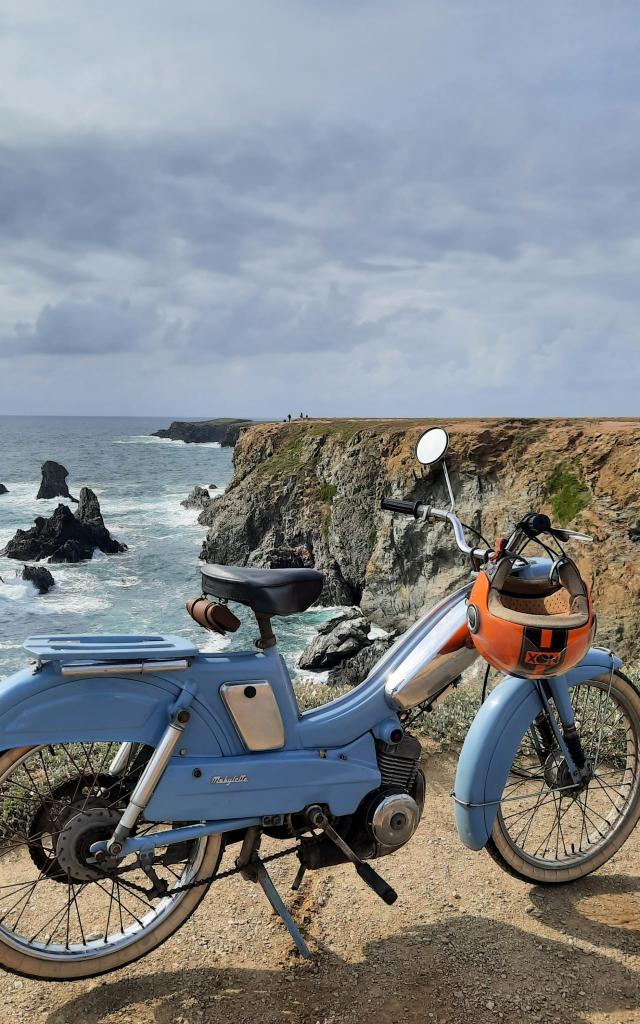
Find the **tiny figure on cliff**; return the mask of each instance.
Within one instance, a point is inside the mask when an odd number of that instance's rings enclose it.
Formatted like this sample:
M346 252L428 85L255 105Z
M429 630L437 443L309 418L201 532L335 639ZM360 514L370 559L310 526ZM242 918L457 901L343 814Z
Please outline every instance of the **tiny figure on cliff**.
M289 421L290 423L292 418L291 413L289 413L287 419L288 417L288 423Z

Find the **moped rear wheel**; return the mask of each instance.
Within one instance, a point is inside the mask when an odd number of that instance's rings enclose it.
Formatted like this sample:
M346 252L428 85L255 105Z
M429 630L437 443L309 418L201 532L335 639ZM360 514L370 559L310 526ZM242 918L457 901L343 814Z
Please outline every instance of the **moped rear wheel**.
M620 671L583 682L572 689L572 700L577 727L586 757L592 768L592 779L581 787L574 787L557 745L543 736L535 724L523 739L514 760L490 838L485 848L502 868L524 880L541 884L556 884L576 880L599 868L617 852L629 836L640 818L640 696L631 682Z
M212 836L155 850L153 868L167 890L160 896L151 895L152 883L134 856L121 862L122 874L100 872L89 860L91 843L109 837L127 803L135 779L150 752L148 748L135 748L125 770L115 777L108 771L120 744L87 742L9 749L0 758L0 966L12 972L42 980L68 980L89 977L115 970L149 953L168 938L190 917L207 892L206 885L183 892L174 892L180 885L206 878L216 872L222 852L222 837ZM169 829L173 823L139 823L138 834Z

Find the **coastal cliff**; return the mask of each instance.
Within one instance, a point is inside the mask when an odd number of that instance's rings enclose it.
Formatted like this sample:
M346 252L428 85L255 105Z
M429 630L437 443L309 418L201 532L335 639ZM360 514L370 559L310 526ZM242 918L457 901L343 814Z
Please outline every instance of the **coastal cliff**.
M380 511L380 499L384 494L448 507L441 469L421 467L413 456L417 437L432 421L317 420L300 423L255 424L240 435L234 451L234 476L225 494L212 507L202 557L208 561L263 566L313 566L325 572L324 604L358 604L374 623L388 629L405 629L422 612L468 578L469 567L443 524L420 527L410 519ZM599 620L598 639L629 658L640 653L640 420L502 420L441 421L451 435L448 464L460 518L482 532L490 542L507 533L518 518L532 509L548 513L554 522L593 534L596 543L569 546L591 585Z
M242 431L255 422L247 419L229 419L221 418L203 421L173 421L169 427L153 432L151 436L190 443L218 443L223 447L234 447Z

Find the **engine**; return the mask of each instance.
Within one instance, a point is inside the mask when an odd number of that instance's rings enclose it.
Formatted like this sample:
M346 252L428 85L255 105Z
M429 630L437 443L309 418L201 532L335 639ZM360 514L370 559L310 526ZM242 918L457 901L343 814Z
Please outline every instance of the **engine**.
M416 737L406 732L397 744L376 741L378 766L381 774L381 786L366 796L354 814L337 819L332 824L361 859L374 859L391 854L408 842L415 832L423 811L425 796L425 777L419 766L421 746ZM304 842L300 854L301 863L309 870L339 864L346 860L343 853L326 837L318 841Z

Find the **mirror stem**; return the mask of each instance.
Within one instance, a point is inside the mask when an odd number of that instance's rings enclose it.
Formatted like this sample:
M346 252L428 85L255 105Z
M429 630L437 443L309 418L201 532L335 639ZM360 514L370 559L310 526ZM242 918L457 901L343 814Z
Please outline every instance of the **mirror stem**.
M443 458L442 464L444 475L449 496L450 500L450 511L454 511L455 507L455 500L447 468L446 462Z

